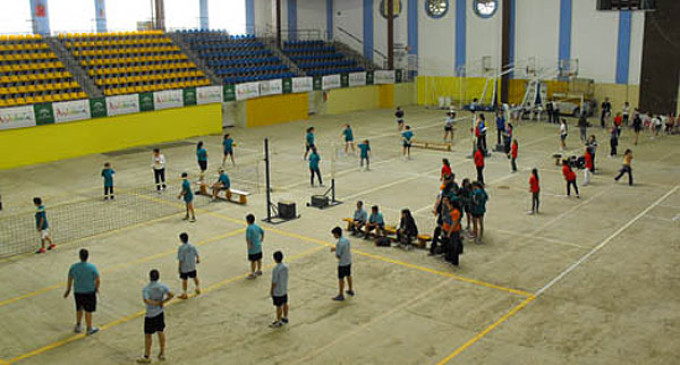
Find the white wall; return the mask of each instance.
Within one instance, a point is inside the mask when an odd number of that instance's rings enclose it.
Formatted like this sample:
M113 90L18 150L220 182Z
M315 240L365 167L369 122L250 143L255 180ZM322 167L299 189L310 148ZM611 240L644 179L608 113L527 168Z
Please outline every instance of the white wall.
M297 25L298 29L309 29L318 30L325 34L326 30L327 17L326 16L326 0L297 0L297 7L298 11L297 18L298 23Z
M602 83L615 83L619 13L615 11L596 11L596 0L575 0L573 4L571 58L579 59L579 77L590 78Z
M537 67L542 67L557 68L558 64L559 33L560 5L559 1L547 0L524 0L516 2L515 9L516 18L515 27L515 63L522 66L531 57L535 57L536 61ZM519 77L524 73L518 72Z
M455 0L451 0L449 11L443 17L436 19L429 17L426 13L422 2L418 1L418 23L419 27L418 34L418 39L419 55L418 59L420 75L443 76L455 76Z
M373 7L374 35L374 49L387 56L387 50L388 46L387 39L387 19L380 14L380 0L375 0ZM407 33L408 29L407 18L408 14L407 5L407 0L401 0L402 10L400 14L394 20L394 44L407 44ZM387 60L376 53L374 55L374 61L379 65L380 65ZM395 2L400 0L394 0Z
M254 0L255 8L255 25L257 34L262 34L262 32L266 31L268 27L272 25L272 15L271 0Z
M487 56L491 56L492 60L492 66L500 70L501 65L502 29L502 12L501 1L498 1L498 8L491 18L484 18L480 17L474 12L472 0L466 0L466 61L468 68L472 70L468 75L479 75L478 71L481 67L482 57ZM451 36L455 37L455 33Z
M640 80L642 60L645 16L643 12L633 12L632 16L630 53L629 76L628 84L638 85L640 84Z
M354 36L363 41L363 0L335 0L334 5L333 24L334 28L333 33L335 39L342 42L355 49L362 54L363 52L363 45L352 39L345 34L339 31L338 28L341 27L348 31ZM320 1L324 0L316 0Z

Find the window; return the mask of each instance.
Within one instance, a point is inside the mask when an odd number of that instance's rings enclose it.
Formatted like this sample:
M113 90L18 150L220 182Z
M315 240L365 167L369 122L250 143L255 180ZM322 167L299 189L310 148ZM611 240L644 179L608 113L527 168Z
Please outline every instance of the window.
M209 23L210 29L223 29L232 34L246 34L246 16L245 1L241 0L213 0L209 2Z
M493 16L497 10L498 4L497 0L474 0L473 4L475 13L479 16L483 18L489 18Z
M393 0L393 14L394 18L395 18L399 16L402 10L402 4L401 0ZM381 0L380 5L380 12L383 17L387 19L388 17L388 13L387 0Z
M0 33L4 34L27 33L32 33L31 7L28 1L0 1Z
M449 4L448 0L426 0L425 4L425 8L426 12L430 17L435 18L441 18L448 12Z

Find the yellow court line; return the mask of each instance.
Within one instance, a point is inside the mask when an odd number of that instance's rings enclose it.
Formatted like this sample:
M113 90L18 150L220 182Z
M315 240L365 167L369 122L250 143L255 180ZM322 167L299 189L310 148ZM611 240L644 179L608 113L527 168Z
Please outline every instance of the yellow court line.
M128 267L137 264L157 259L175 253L177 249L172 249L153 255L141 258L137 260L123 263L102 269L101 272L104 273L113 272L119 269ZM60 283L39 289L29 293L12 298L0 301L0 307L25 299L32 297L60 288L64 287L64 283ZM245 232L245 228L241 228L236 230L208 238L197 243L196 246L201 246L215 241L233 236Z
M89 336L83 334L73 335L63 340L58 341L15 357L4 361L4 365L9 365L17 362L46 352L84 338ZM245 278L250 274L248 272L243 274L229 278L211 285L203 289L202 294L198 296L194 294L189 295L189 298L199 297L214 291L229 284ZM100 332L140 317L144 315L144 310L131 314L100 326ZM292 262L320 251L323 247L315 247L299 254L288 257L288 262ZM165 305L165 308L177 303L186 301L184 300L174 299ZM265 265L265 268L270 269L274 267L274 264Z
M464 351L471 346L480 340L493 330L518 312L525 307L534 300L537 298L532 295L513 308L507 313L498 320L486 328L482 331L478 333L472 338L459 347L446 357L437 363L436 365L442 365L446 364Z

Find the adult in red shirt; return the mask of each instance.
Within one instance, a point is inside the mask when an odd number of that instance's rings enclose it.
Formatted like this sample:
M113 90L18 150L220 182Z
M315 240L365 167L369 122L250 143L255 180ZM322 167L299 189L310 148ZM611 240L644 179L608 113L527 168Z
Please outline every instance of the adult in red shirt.
M567 196L570 196L570 191L571 193L570 187L573 186L576 194L576 198L580 198L577 185L576 182L576 175L573 171L569 165L567 160L565 159L563 162L562 172L564 176L567 183Z
M452 171L449 160L445 158L441 161L443 165L441 171L441 176L440 181L444 181L448 180L451 176L452 175Z
M484 185L483 168L484 170L484 155L481 148L477 148L474 155L474 162L476 167L477 175L477 181L483 185Z
M592 156L589 149L587 148L586 147L585 155L585 159L584 180L584 186L588 185L590 181L591 170L593 169L593 161Z
M530 191L532 194L532 206L531 211L528 212L529 215L537 214L539 209L539 197L540 193L539 178L538 173L536 168L533 168L531 174L529 182L530 187Z
M512 142L510 155L511 159L511 165L512 171L513 173L517 172L517 169L516 160L518 156L518 143L516 139L515 138Z

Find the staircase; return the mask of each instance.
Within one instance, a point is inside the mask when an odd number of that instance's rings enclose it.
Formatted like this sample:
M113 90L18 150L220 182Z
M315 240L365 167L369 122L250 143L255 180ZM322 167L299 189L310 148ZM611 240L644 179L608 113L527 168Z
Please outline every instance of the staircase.
M381 67L372 61L367 59L361 54L354 49L343 43L338 41L333 41L331 44L335 47L337 51L342 53L348 58L358 63L356 64L368 71L372 71L374 70L381 69Z
M305 76L304 71L300 70L295 63L291 60L286 55L277 44L275 38L270 37L257 38L264 43L266 48L271 51L274 55L280 59L282 63L289 67L292 72L299 76Z
M56 37L43 37L43 40L50 46L51 50L55 53L59 60L63 62L66 69L72 74L75 81L79 83L85 93L91 98L98 98L104 96L102 90L98 88L94 81L81 66L80 64L63 45Z
M187 55L188 59L196 65L200 70L204 72L206 76L210 79L213 85L222 85L222 79L216 76L213 72L211 68L207 66L202 58L200 58L182 38L180 34L175 32L167 33L167 35L170 37L174 44L178 46L183 53Z

